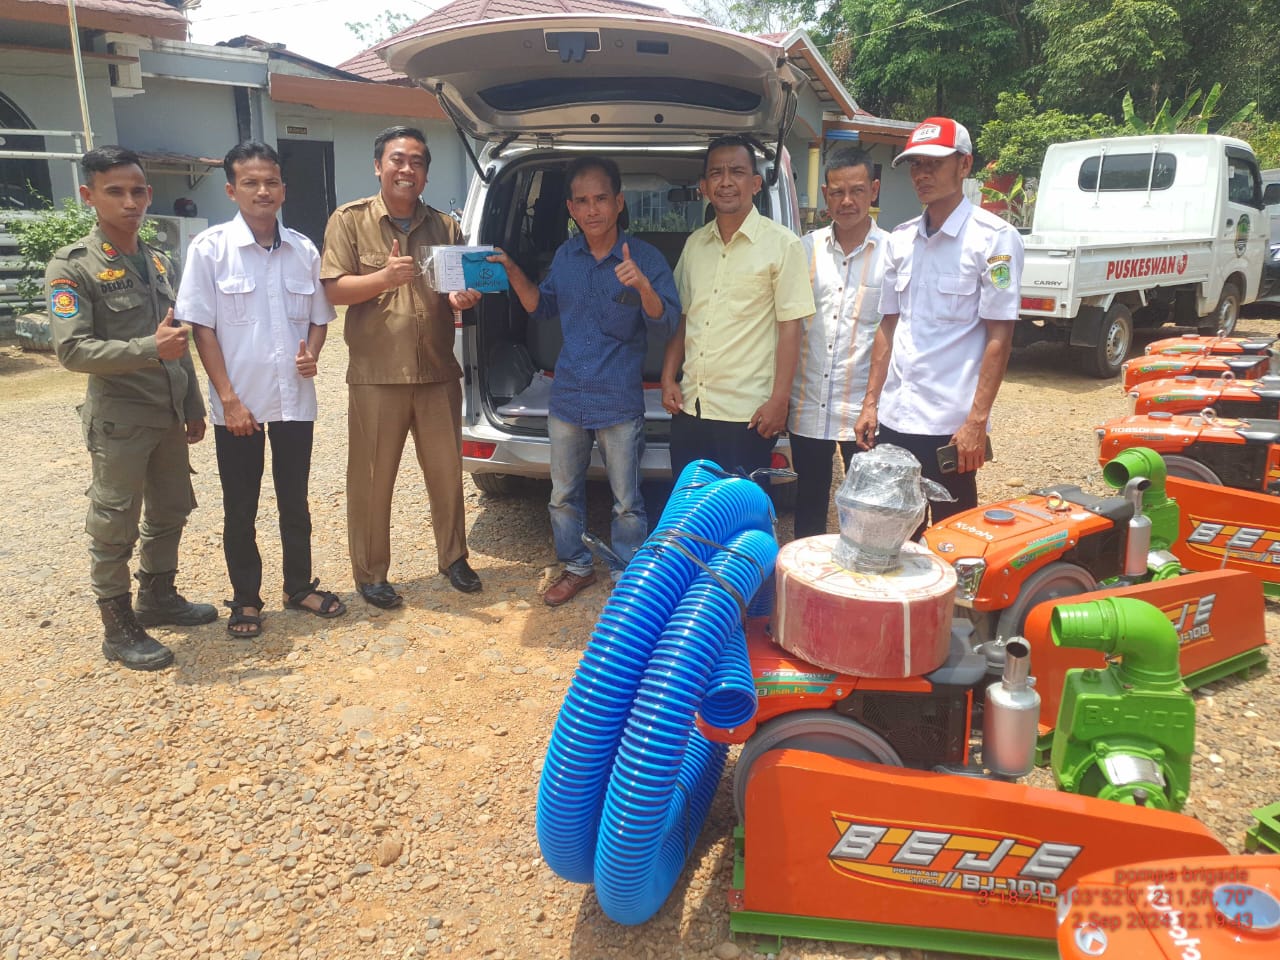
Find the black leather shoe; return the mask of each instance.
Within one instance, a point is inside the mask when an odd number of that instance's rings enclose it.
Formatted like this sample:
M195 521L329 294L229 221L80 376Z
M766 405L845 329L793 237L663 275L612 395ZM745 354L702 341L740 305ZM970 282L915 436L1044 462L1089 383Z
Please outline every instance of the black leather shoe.
M469 593L482 591L482 583L479 577L469 565L466 558L459 558L447 568L444 572L453 587L460 592Z
M402 605L403 598L390 583L383 581L375 583L358 585L359 592L366 602L383 609L393 609Z

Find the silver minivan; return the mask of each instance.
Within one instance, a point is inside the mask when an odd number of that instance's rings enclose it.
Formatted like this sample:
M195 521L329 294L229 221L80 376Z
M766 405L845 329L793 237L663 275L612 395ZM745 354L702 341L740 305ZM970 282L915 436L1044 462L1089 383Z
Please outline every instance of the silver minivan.
M716 135L747 134L756 139L764 187L755 200L761 213L798 232L800 221L795 185L784 143L804 77L775 43L696 22L659 18L577 14L510 18L468 23L395 38L378 49L392 69L410 76L436 95L462 137L475 169L461 224L468 243L501 245L535 282L545 277L555 251L573 229L566 208L565 168L575 155L600 151L619 163L626 202L622 226L660 249L674 268L689 234L713 215L697 190L706 146ZM509 491L512 476L549 478L549 443L546 422L550 383L561 344L559 319L532 321L513 294L488 294L458 327L454 348L464 372L462 427L464 466L480 490L495 496ZM647 443L642 469L645 478L669 478L669 415L661 407L658 385L665 343L650 342L645 362ZM790 450L784 439L775 449L774 466L790 467ZM597 450L592 459L592 475L604 477Z

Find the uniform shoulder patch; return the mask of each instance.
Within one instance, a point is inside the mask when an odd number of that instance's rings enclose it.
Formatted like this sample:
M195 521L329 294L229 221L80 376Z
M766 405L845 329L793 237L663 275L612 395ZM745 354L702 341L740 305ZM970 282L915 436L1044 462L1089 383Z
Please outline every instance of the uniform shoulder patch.
M1004 262L1008 262L1011 260L1011 256L1007 254L998 254L987 258L987 264L995 264Z
M163 276L167 273L167 269L160 256L153 252L151 256L157 275Z
M1011 284L1011 271L1007 262L998 262L991 266L989 273L992 283L995 288L1003 290L1009 288Z
M50 311L53 316L63 319L69 319L75 317L79 312L79 298L75 290L64 286L54 286L50 293Z
M114 260L118 259L120 255L118 251L110 241L103 241L100 245L100 247L105 256L110 260Z
M55 287L62 286L74 288L78 288L78 283L74 280L67 277L60 277L49 281L49 287Z

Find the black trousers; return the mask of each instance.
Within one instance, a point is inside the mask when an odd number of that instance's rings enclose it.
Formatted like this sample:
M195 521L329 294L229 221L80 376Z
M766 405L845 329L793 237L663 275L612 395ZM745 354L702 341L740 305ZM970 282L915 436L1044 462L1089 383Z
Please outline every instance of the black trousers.
M256 521L263 473L266 438L270 439L273 482L277 500L283 560L284 594L289 595L305 590L312 580L311 523L308 501L308 490L314 426L310 421L271 422L249 436L235 436L224 426L214 426L216 454L223 493L224 516L223 547L235 603L261 608L262 561L256 542Z
M746 422L719 421L680 413L672 418L670 434L670 453L673 479L678 479L680 473L692 460L703 459L714 461L726 470L733 471L740 469L746 472L770 465L775 439L763 437L754 429L748 429Z
M793 466L797 474L796 504L794 514L794 531L796 539L827 534L827 522L833 473L833 456L838 445L846 472L852 457L858 450L856 441L839 441L806 437L791 433L790 440Z
M877 436L877 444L890 443L908 450L921 462L922 476L940 483L955 497L955 502L930 501L926 520L912 537L916 540L927 526L935 524L955 514L978 506L976 472L943 474L938 467L937 450L951 442L951 435L932 436L904 434L880 425Z

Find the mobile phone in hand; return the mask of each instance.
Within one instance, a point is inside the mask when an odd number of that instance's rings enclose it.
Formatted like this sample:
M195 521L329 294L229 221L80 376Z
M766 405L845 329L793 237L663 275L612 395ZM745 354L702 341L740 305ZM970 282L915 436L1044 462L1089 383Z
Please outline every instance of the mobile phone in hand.
M952 443L937 449L937 461L940 472L944 474L956 473L958 465L958 449L956 443ZM986 439L985 456L986 463L995 460L989 435Z

